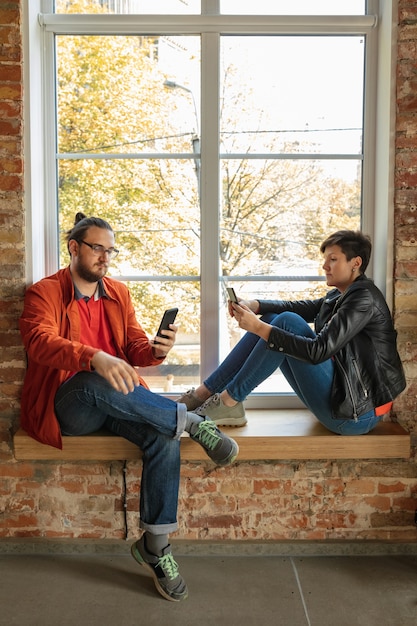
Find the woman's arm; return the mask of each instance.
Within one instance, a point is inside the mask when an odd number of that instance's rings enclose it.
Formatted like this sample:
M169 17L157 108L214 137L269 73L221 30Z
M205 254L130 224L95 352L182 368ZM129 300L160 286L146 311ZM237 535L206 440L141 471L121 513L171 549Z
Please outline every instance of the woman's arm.
M261 321L246 306L238 309L239 305L235 305L235 315L240 327L258 335L266 341L269 349L283 352L289 355L311 363L320 363L333 356L368 324L373 314L373 300L370 291L364 288L354 290L343 298L340 306L330 320L315 338L309 338L293 334Z

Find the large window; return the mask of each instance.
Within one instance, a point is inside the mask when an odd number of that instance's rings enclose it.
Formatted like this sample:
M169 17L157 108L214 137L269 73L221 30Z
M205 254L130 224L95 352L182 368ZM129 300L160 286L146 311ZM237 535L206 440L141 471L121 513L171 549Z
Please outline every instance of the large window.
M341 228L362 228L375 237L374 261L385 257L389 227L389 181L384 182L386 194L378 183L388 156L390 90L385 90L385 112L377 96L382 89L381 48L383 36L377 2L325 1L296 2L228 0L42 0L26 3L32 66L40 72L42 90L31 84L31 121L33 125L39 101L39 125L30 132L39 138L43 164L35 164L42 183L33 180L31 209L33 246L42 246L42 264L33 250L33 275L34 280L69 263L62 235L71 227L77 211L106 218L114 228L120 254L112 264L111 275L129 284L139 319L146 331L153 336L164 308L180 307L178 342L165 363L144 373L153 390L176 393L198 384L229 351L241 335L235 323L227 316L225 286L229 285L248 298L310 298L325 293L318 245L329 232ZM292 402L292 394L278 372L253 393L251 404ZM377 149L381 145L383 162L378 166ZM377 125L376 106L385 114ZM384 280L385 266L378 278Z

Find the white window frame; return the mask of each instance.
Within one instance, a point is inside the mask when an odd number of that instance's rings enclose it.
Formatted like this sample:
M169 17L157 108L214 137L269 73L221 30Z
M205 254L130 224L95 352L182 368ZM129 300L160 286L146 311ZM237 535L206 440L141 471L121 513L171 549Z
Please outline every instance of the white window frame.
M362 34L367 36L365 75L366 92L364 116L365 127L363 181L363 229L372 236L374 247L369 273L386 295L390 305L392 297L393 249L395 82L397 4L396 0L369 0L366 16L272 16L218 15L218 0L202 0L205 15L59 15L51 13L52 0L23 0L24 53L25 191L27 226L27 284L34 282L58 270L58 243L57 202L54 173L56 166L55 130L51 122L55 117L55 104L53 59L55 34L148 34L175 35L194 34L201 35L202 80L201 91L202 113L201 140L201 229L202 233L201 264L201 282L206 287L202 290L201 311L203 322L201 326L201 375L203 379L217 365L219 356L218 345L212 338L219 336L219 260L213 262L212 250L217 249L219 238L217 208L220 204L218 128L219 124L219 38L225 34ZM247 400L248 406L261 406L257 396ZM286 406L299 406L297 399L286 397ZM264 395L261 405L268 406L272 399Z

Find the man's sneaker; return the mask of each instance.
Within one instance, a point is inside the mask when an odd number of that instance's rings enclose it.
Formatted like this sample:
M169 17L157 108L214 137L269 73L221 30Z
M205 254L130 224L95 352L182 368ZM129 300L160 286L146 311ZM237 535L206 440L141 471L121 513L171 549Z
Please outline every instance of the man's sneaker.
M202 400L195 395L195 388L191 388L191 389L184 393L180 398L176 399L176 402L185 404L187 408L187 411L193 411L202 404Z
M226 406L222 400L220 394L216 393L193 412L199 415L208 417L218 425L239 427L247 424L244 407L242 402L239 402L232 407Z
M225 466L233 463L237 456L239 451L239 447L235 441L220 431L212 420L206 418L199 423L197 429L190 437L204 448L213 462L220 466Z
M150 572L154 579L156 588L161 595L168 600L177 602L188 598L188 590L185 582L179 573L178 566L171 553L171 547L169 544L163 551L162 556L157 556L148 552L145 543L145 533L138 541L132 544L131 551L133 558Z

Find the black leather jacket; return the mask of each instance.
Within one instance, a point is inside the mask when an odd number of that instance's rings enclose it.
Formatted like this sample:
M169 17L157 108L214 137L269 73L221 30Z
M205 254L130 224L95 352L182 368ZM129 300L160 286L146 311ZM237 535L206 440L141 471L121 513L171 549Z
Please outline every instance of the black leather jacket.
M330 290L325 297L315 300L287 301L260 301L259 313L293 311L309 323L313 322L317 336L313 339L296 335L273 326L267 344L269 349L279 351L316 365L330 358L334 358L335 368L332 392L332 412L335 419L356 419L361 415L394 399L406 386L405 376L396 345L397 334L393 326L391 315L383 295L370 279L362 274L343 294L337 289Z

